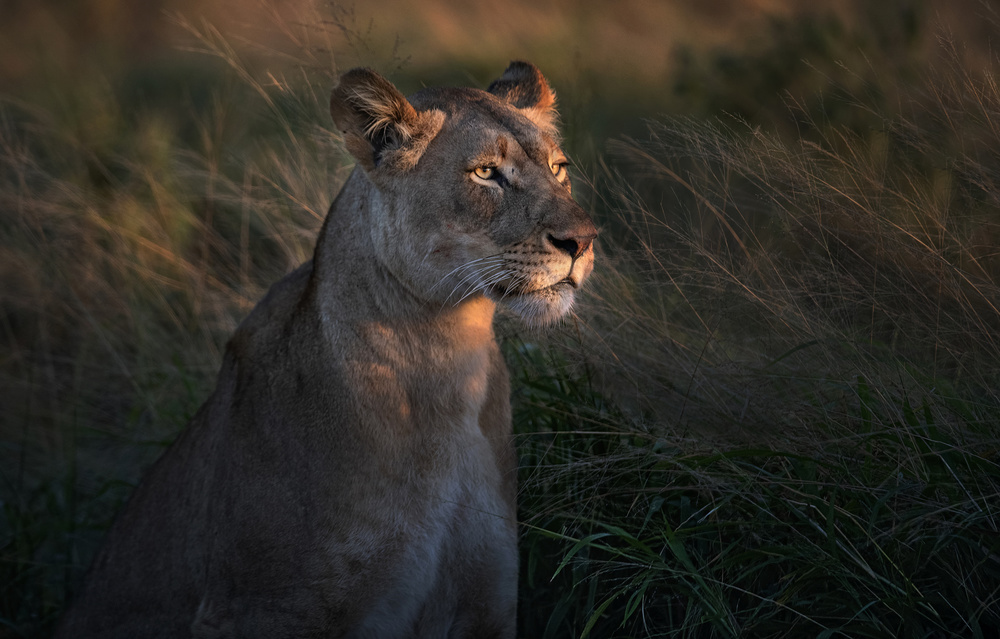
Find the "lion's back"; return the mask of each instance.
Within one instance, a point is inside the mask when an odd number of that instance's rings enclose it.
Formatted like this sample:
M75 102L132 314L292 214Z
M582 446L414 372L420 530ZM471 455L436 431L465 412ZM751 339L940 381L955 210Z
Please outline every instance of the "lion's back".
M247 388L240 388L270 368L267 360L306 293L312 265L307 263L275 284L247 317L229 343L214 392L167 451L154 463L115 521L85 580L87 585L61 623L55 637L172 637L189 635L203 597L214 552L212 544L232 537L239 513L247 508L239 484L232 481L240 471L240 452L268 445L254 439L267 429L232 428L241 421L234 413L253 414L253 407L242 406ZM120 620L121 626L107 627L110 619ZM257 415L258 420L269 420L268 415Z

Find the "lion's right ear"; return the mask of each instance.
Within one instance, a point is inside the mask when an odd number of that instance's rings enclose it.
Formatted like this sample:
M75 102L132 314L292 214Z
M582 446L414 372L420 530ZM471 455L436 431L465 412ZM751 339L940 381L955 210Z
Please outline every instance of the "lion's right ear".
M445 115L438 111L417 112L401 93L386 79L371 69L355 68L343 74L338 85L332 92L330 108L334 123L343 134L347 149L367 172L372 172L378 167L393 167L406 170L415 166L427 145L440 129Z
M532 64L524 61L512 61L501 77L492 82L487 91L519 109L538 126L558 138L557 124L556 97L540 70Z

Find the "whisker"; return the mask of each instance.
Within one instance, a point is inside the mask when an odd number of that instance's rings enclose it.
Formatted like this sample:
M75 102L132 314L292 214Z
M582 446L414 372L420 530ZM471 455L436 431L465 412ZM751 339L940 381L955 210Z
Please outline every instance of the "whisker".
M496 282L500 281L510 273L509 269L504 269L499 272L491 276L476 286L472 288L460 299L455 304L455 306L474 293L482 291L481 292L485 293L489 286Z
M469 268L500 258L501 256L498 255L494 256L489 256L468 261L460 265L439 279L438 282L430 289L432 290L442 283L444 281L453 275Z
M430 293L439 286L443 282L457 272L461 272L463 270L471 267L481 262L487 263L491 261L502 261L504 256L500 254L496 254L471 260L460 265L439 279L429 290Z
M483 281L480 287L484 293L495 284L514 273L510 269L505 269Z
M491 272L503 268L503 263L488 265L484 268L473 271L461 279L453 288L449 294L445 299L445 303L449 300L461 286L475 279L486 277L489 273L491 278L492 276ZM477 289L479 285L473 285L472 288L473 291Z
M511 280L503 294L501 296L502 299L508 296L512 290L526 282L530 279L529 274L522 272L514 273L515 276Z

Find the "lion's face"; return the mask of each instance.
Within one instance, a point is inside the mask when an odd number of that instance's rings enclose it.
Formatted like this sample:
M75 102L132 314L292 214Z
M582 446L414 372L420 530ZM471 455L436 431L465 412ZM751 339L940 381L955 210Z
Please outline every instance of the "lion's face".
M487 92L471 89L434 89L418 92L404 105L413 111L404 135L368 125L370 148L358 159L379 191L380 209L372 233L381 261L412 293L430 302L456 305L479 294L507 306L531 324L549 323L565 314L593 265L593 241L598 232L588 216L571 198L567 159L557 143L552 107L554 99L540 73L532 66L516 62ZM379 150L377 141L396 136ZM398 103L391 108L406 113Z

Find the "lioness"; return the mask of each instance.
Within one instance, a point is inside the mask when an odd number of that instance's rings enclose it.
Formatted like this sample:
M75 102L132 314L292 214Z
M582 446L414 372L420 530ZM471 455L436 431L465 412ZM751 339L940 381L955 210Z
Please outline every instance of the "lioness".
M331 113L357 165L331 207L311 260L274 285L229 341L216 389L176 442L151 469L113 526L88 575L84 588L56 634L65 638L220 637L441 637L513 637L516 617L516 460L512 444L508 375L491 327L496 303L504 303L531 324L550 322L566 313L592 266L596 228L571 197L566 157L559 148L553 92L535 66L515 61L488 89L426 88L406 100L389 81L367 68L346 72L331 97Z

